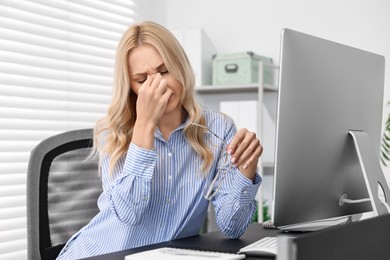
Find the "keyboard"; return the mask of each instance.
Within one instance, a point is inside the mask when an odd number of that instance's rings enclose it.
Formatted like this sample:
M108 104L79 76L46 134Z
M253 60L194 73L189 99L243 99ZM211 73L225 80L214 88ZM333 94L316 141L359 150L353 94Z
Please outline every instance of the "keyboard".
M277 237L265 237L261 239L252 243L247 246L240 249L239 253L243 253L248 255L267 256L276 256L277 252Z

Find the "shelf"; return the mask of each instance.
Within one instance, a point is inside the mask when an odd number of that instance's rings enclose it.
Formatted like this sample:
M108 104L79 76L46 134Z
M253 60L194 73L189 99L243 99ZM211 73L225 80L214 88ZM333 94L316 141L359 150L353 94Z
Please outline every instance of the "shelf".
M258 83L254 83L252 84L232 85L211 85L199 86L194 89L200 94L215 93L234 93L253 92L257 92L259 88L259 87ZM277 91L277 86L265 85L263 85L265 91Z
M274 162L262 162L262 165L263 167L272 168L274 167Z

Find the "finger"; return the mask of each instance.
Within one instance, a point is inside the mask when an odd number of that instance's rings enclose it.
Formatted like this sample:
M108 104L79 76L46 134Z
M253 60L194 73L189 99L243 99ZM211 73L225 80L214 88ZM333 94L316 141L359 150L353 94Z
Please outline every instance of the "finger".
M239 148L235 154L232 156L234 156L236 160L235 164L238 166L240 166L248 160L255 152L260 145L260 142L256 139L254 140L252 140L249 144L245 144L246 147L244 149L244 147L241 143L239 147ZM240 149L243 148L242 150Z
M150 85L150 87L155 88L157 88L159 85L162 78L161 74L160 73L156 73L158 74L152 75L153 79Z
M227 147L227 150L229 154L231 154L235 153L236 150L239 145L245 137L245 135L247 131L247 129L240 129L236 134L233 139L229 144Z
M248 148L254 140L259 140L256 138L256 134L252 132L246 131L245 135L232 154L231 153L232 159L232 163L237 164L242 156L242 155ZM242 160L241 158L241 162L242 164Z
M165 92L161 97L160 101L166 106L167 102L168 104L169 99L173 93L171 89L168 88L167 87Z
M161 80L156 88L157 92L161 94L159 95L161 95L166 92L167 86L166 80L165 79L161 79Z
M257 164L258 160L262 154L263 148L261 145L257 145L259 146L255 146L255 150L252 153L248 154L248 156L249 158L243 161L241 165L243 165L243 168L246 169L254 163Z
M145 88L145 92L147 92L150 98L150 101L154 103L155 104L159 101L164 92L165 92L167 84L166 85L166 80L161 78L161 75L155 74L157 75L150 76L154 78L153 79L149 87Z
M147 87L149 87L153 79L151 76L147 75L147 77L144 83L140 86L139 87L136 91L137 96L138 95L140 91L144 91Z

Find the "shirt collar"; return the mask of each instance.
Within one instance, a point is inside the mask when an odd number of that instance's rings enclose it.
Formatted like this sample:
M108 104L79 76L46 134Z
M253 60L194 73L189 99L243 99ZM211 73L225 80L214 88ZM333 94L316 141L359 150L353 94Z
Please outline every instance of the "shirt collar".
M186 118L183 123L178 126L171 134L171 135L177 131L182 131L189 120L187 115ZM154 134L154 137L160 140L165 141L165 139L164 139L162 134L159 128L157 126Z

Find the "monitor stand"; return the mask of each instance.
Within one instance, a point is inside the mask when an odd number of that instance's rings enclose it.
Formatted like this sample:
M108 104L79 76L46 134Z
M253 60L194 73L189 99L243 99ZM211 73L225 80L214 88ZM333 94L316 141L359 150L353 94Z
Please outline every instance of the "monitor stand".
M364 178L373 209L374 216L376 216L390 213L390 208L388 204L388 199L390 195L390 191L383 173L379 163L379 159L374 156L375 152L371 145L371 141L367 133L363 131L352 130L348 132L352 137L354 142L354 146L356 150L360 165ZM378 196L378 194L383 192L383 196Z

